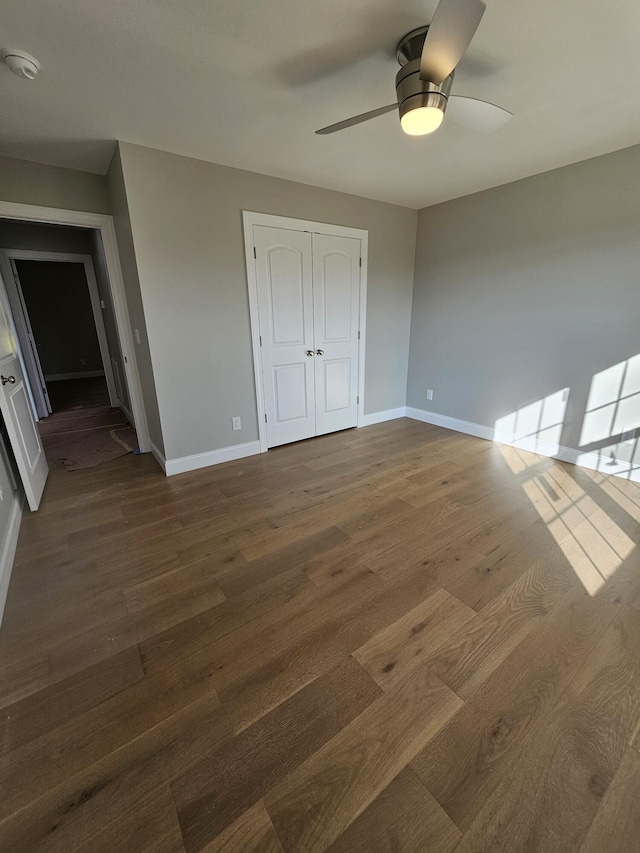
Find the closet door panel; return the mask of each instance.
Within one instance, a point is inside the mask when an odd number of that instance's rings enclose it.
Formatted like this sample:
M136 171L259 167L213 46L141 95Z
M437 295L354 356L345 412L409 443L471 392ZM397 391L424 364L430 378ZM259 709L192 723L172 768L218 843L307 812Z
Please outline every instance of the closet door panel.
M356 426L357 419L359 299L360 279L360 241L352 238L313 234L313 295L315 342L316 434L319 435Z
M311 437L316 434L316 420L315 355L306 354L314 351L312 260L312 243L310 233L254 225L254 244L256 251L256 269L261 346L262 368L268 446L273 447Z

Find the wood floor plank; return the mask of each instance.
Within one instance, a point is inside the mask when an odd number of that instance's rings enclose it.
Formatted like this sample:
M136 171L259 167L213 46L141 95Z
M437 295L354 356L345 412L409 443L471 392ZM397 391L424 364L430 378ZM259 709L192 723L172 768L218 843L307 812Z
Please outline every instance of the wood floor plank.
M556 706L571 680L583 666L614 617L617 607L602 608L583 590L570 590L560 605L541 622L492 674L458 713L412 762L413 769L460 829L468 828L491 791L508 777L522 753L543 737L546 715Z
M382 696L266 796L265 803L285 851L305 850L309 853L325 850L366 808L462 705L462 701L422 665L408 674L395 690Z
M5 755L78 716L82 712L92 708L143 679L144 675L138 647L132 647L109 659L42 690L33 696L29 696L6 707L2 713L0 731L0 754Z
M500 596L464 625L426 661L429 667L463 698L469 698L478 687L536 625L545 617L549 608L556 604L576 581L563 555L552 552L547 559L535 564Z
M214 751L231 736L225 715L215 694L209 693L144 731L86 767L78 766L59 777L50 774L47 785L41 787L38 798L26 803L0 824L0 840L8 851L83 851L92 849L89 843L99 826L111 826L114 851L121 848L116 836L119 823L127 810L144 805L149 798L166 789L169 780L199 760L203 754Z
M624 755L614 779L604 796L599 809L584 842L580 848L580 853L601 853L606 850L614 850L618 853L636 853L640 836L640 811L637 806L640 801L640 753L630 747Z
M199 563L194 565L179 568L133 585L124 590L124 596L128 612L130 613L144 610L170 600L174 603L178 596L196 601L197 612L210 609L225 600L225 596L215 578L215 574L207 564Z
M297 567L309 559L312 555L332 550L339 545L349 541L347 535L335 527L330 527L308 537L304 537L272 554L247 562L241 567L236 565L226 573L219 576L218 583L227 597L237 596L276 574L285 572Z
M283 853L283 849L263 803L259 801L242 815L232 824L211 842L202 849L202 853Z
M544 732L522 753L506 779L487 798L464 835L455 853L486 850L487 839L491 838L497 849L543 851L558 849L571 853L578 851L628 748L628 741L640 721L640 621L630 608L620 607L616 619L606 631L580 671L576 674L555 706L545 715Z
M307 625L292 634L290 625L285 623L257 636L257 642L237 646L230 642L214 651L214 683L236 732L240 731L335 665L360 644L367 629L355 616L358 604L379 592L379 581L365 568L352 585L353 598L345 598L341 588L329 607L317 605L302 615Z
M309 685L252 726L173 780L172 787L187 851L196 851L216 836L252 805L365 709L380 695L380 690L355 661L347 659L341 666Z
M41 651L40 655L36 653L31 660L22 660L17 663L0 664L0 708L3 708L42 690L49 684L49 662L47 654Z
M257 634L276 619L275 613L284 609L286 619L290 617L298 607L303 607L318 594L307 577L295 570L267 581L235 599L226 601L207 611L162 631L139 644L145 673L162 672L168 667L178 667L185 671L209 654L214 647L228 636L242 634L247 638L254 630Z
M515 547L511 549L501 549L498 555L492 555L481 557L471 571L446 581L446 589L474 610L479 611L488 605L527 571L544 551L551 551L553 547L545 547L542 543L534 550Z
M404 768L398 775L339 837L328 849L328 853L415 853L451 853L461 837L460 831L409 768Z
M184 848L175 810L168 785L141 804L123 811L118 821L105 825L95 824L93 833L87 840L85 850L89 850L93 853L112 853L116 849L135 851L139 853L184 853ZM69 847L57 847L61 851L70 851Z
M166 670L161 674L147 675L133 685L79 713L68 714L66 720L54 728L47 728L37 737L5 755L0 763L0 820L15 810L31 803L59 781L60 775L69 777L78 773L169 719L191 703L210 695L220 704L210 682L211 670L206 664L198 671L183 675L178 669ZM43 756L55 756L55 761L43 761Z
M354 652L353 656L384 690L392 689L407 673L419 665L421 661L429 656L459 628L476 615L473 611L442 588L391 625L376 634Z
M458 578L466 575L469 570L474 569L481 557L479 553L457 542L442 546L427 533L398 544L375 556L367 558L367 566L385 582L391 584L402 579L405 574L417 571L425 571L437 578L439 586L448 585Z

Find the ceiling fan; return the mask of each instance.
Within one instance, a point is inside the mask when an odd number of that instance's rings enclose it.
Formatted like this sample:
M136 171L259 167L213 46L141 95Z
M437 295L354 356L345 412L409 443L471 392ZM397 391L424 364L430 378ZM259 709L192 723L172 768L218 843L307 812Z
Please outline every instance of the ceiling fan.
M402 128L409 135L420 136L433 132L441 125L446 110L448 118L454 123L480 133L492 133L508 122L512 114L499 106L477 99L450 94L456 67L464 55L480 23L486 7L482 0L440 0L430 25L417 28L406 34L397 45L396 56L401 67L396 76L397 102L372 110L320 129L315 133L324 135L345 129L398 109Z

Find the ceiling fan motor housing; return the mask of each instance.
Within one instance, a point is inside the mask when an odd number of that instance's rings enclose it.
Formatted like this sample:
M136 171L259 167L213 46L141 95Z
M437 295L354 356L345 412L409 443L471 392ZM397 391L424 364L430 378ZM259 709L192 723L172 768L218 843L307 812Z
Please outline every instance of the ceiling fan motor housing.
M445 112L454 76L453 72L440 84L436 84L420 79L420 59L418 58L403 65L396 76L396 89L399 112L401 118L406 113L420 107L435 107Z
M435 107L445 112L454 74L453 71L440 85L420 79L420 69L422 53L429 26L424 26L415 29L405 35L398 44L396 50L397 59L401 67L396 76L396 90L400 119L405 114L419 107Z

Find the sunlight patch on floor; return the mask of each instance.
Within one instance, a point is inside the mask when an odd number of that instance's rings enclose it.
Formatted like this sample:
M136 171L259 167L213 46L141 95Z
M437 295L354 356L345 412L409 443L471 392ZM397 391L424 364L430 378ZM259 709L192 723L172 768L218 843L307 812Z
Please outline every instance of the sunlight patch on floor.
M588 494L570 477L560 469L532 477L521 484L523 489L547 526L549 531L567 558L577 576L590 594L594 596L633 551L636 545Z

